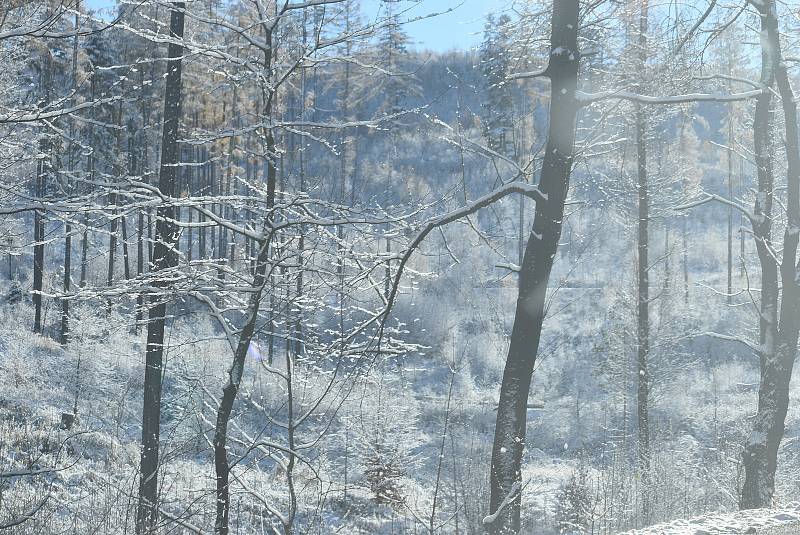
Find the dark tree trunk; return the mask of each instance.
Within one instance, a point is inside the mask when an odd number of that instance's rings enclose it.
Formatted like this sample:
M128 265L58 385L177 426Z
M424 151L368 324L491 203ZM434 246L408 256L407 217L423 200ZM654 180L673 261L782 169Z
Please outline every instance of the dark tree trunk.
M72 227L70 223L65 223L65 230L64 272L63 283L64 295L70 291L71 281L71 237ZM69 325L69 301L66 297L61 300L62 309L61 326L61 335L60 344L65 345L68 343L70 330Z
M648 416L649 384L648 364L649 356L649 259L649 199L646 154L646 123L645 112L637 105L636 118L638 215L637 220L637 278L638 284L637 319L637 395L638 455L639 467L645 472L649 467L649 420Z
M152 266L154 250L153 249L153 229L152 210L148 207L146 211L147 215L147 228L148 260L147 262L148 266L148 271L150 271Z
M229 535L230 496L229 480L230 476L230 466L227 453L227 435L228 425L241 382L247 353L254 334L263 291L267 281L267 271L270 253L270 241L266 237L258 246L252 287L256 289L250 296L245 323L239 336L239 341L228 374L228 381L224 387L218 410L213 441L214 448L216 479L216 514L214 532L219 535ZM274 134L268 127L264 132L266 159L267 198L266 203L268 211L274 207L277 175L277 166ZM276 95L273 90L266 90L263 114L264 124L268 124L271 119L273 101ZM265 53L264 71L268 77L272 69L272 50L270 46ZM272 32L268 30L265 38L267 43L272 43ZM265 222L265 231L271 226L272 220L269 216Z
M486 519L492 532L497 534L518 533L520 528L521 466L526 434L527 402L534 365L541 336L548 282L560 235L573 157L576 118L578 106L575 96L579 66L579 54L577 38L579 0L554 0L553 7L550 60L546 73L551 82L551 99L548 137L539 186L546 199L537 201L532 231L527 243L520 272L519 293L508 355L501 386L490 473L490 517Z
M139 495L136 524L137 535L153 532L158 517L158 484L160 413L162 381L162 365L166 307L163 296L153 295L150 299L148 315L146 361L142 423L142 444ZM178 131L181 116L182 62L183 47L180 43L184 29L184 2L173 2L170 19L170 35L175 40L169 43L164 104L164 117L161 150L161 163L158 186L161 194L170 197L175 197L179 158ZM179 233L174 221L176 208L169 204L161 204L157 213L156 234L151 271L157 272L177 266L178 256L175 248ZM166 285L163 281L155 280L153 284L157 286Z
M731 306L733 295L733 218L734 220L733 206L728 206L727 229L727 304ZM734 107L731 102L728 106L728 125L727 170L727 181L728 199L734 202L733 189L733 152L732 148L733 140L733 113ZM732 76L733 69L731 65L728 72Z
M386 299L390 294L392 277L391 274L391 262L389 258L391 254L391 241L387 234L385 238L385 250L387 258L385 265L384 296Z
M107 278L107 285L110 289L113 283L116 266L116 256L119 228L119 218L117 186L113 186L114 190L109 196L109 203L111 207L110 233L109 242L109 254ZM122 155L122 135L120 130L122 127L122 112L121 102L116 111L116 117L115 121L118 128L115 133L117 154ZM118 159L113 168L114 172L115 180L119 180L122 176L123 168ZM107 310L110 315L112 308L112 301L109 298Z
M187 194L190 200L196 195L197 176L197 168L195 164L197 163L197 148L191 147L189 153L189 159L193 164L187 172ZM194 209L190 208L188 212L187 245L186 250L187 264L193 261L194 237L194 230L192 226L194 221ZM196 131L197 125L197 114L195 111L193 122L193 127Z
M199 193L202 197L208 195L208 178L209 174L208 163L208 151L203 147L200 151L200 156L203 163L200 169L201 174L199 183L200 189ZM201 224L198 231L198 258L202 260L206 259L206 227L202 225L205 221L205 215L202 213L198 213L198 223Z
M638 444L637 448L639 468L643 474L642 513L646 523L649 515L649 509L647 485L650 462L649 398L650 380L648 369L650 344L649 301L649 220L650 202L648 180L647 149L648 121L645 110L638 103L635 107L635 122L637 153L637 190L638 206L637 229L637 366L636 370L637 386L637 414ZM647 61L648 0L643 0L640 5L638 36L638 66L641 77Z
M43 330L43 319L42 312L43 298L42 294L43 288L44 260L45 252L45 217L43 211L37 210L34 213L34 241L33 268L33 285L34 323L34 332L41 334ZM46 189L47 175L50 163L45 159L40 161L38 165L35 189L37 198L43 199ZM49 144L45 141L41 141L45 151L49 151Z
M740 278L744 279L746 275L745 270L746 247L745 232L739 232L740 250ZM741 190L744 190L744 184L745 180L744 176L744 159L740 155L739 160L739 185ZM744 227L746 220L744 215L740 213L740 227Z
M34 242L33 269L33 294L32 298L34 307L34 325L33 332L42 334L42 300L44 257L44 237L45 229L44 216L40 210L34 211ZM45 176L45 163L40 161L36 187L37 195L40 199L43 195Z
M44 214L40 209L33 212L33 306L34 310L33 323L33 332L41 334L43 330L42 325L42 293L44 278L44 245L45 223ZM37 198L43 199L46 191L47 176L51 164L48 157L39 161L37 168L35 189ZM48 58L47 64L44 68L44 77L45 91L48 96L44 99L49 101L49 85L50 62ZM42 138L40 145L43 154L49 154L51 147L47 139Z
M145 269L145 246L144 242L145 232L145 214L143 209L140 209L137 216L136 241L137 239L137 278L141 279ZM132 163L132 171L144 177L147 167L147 157L146 140L140 139L141 147L134 147L134 153L135 157ZM144 313L144 296L140 291L137 295L135 331L138 335L140 331ZM145 136L146 121L144 121L141 138ZM140 155L138 150L142 150ZM143 112L143 119L145 115Z
M265 283L269 256L269 244L266 240L261 246L258 253L256 268L256 273L253 279L253 287L257 289L251 296L248 308L248 314L246 322L242 330L232 363L228 371L228 381L223 388L223 393L218 410L213 444L214 444L216 479L216 516L214 532L220 535L225 535L229 534L230 491L229 487L230 469L227 454L227 429L234 403L241 383L247 352L255 331L261 297Z
M218 195L218 183L216 177L216 166L213 153L210 155L212 160L209 164L209 177L208 193L212 198ZM212 225L209 230L209 240L208 242L209 252L211 259L216 259L217 250L217 225ZM210 209L212 213L216 213L217 209L217 203L213 202L210 205Z
M117 239L118 225L116 205L116 194L111 193L109 202L112 207L111 212L109 247L109 256L107 272L107 287L112 287L115 268L115 254L117 246ZM109 298L107 306L107 312L110 314L112 307L112 302Z
M38 210L34 211L34 241L33 268L33 285L34 323L33 332L42 334L43 330L42 305L44 300L42 295L45 254L45 219L43 211ZM47 137L43 136L39 143L41 152L45 157L38 162L35 186L35 195L42 200L46 192L47 176L52 168L52 146ZM52 75L52 57L48 48L44 56L44 64L42 68L42 77L41 84L44 95L43 104L49 104L51 97Z
M66 296L70 290L71 284L72 225L69 219L65 223L64 260L64 268L63 289L65 296L61 301L62 310L60 343L65 346L68 342L70 326L69 325L69 301ZM77 87L77 65L79 37L76 33L73 39L72 62L72 90L75 91ZM71 148L69 159L70 161L70 170L74 172L76 161L76 157L74 153L74 147ZM80 0L76 0L75 9L76 9L75 20L75 30L79 25ZM71 124L70 130L73 138L75 134L75 122ZM67 177L67 188L71 193L71 178Z
M770 159L771 91L765 91L757 100L754 127L755 152L759 179L759 195L754 212L756 216L753 226L762 274L761 330L761 378L759 387L758 410L743 454L745 477L740 504L743 509L770 506L774 492L778 449L784 433L785 419L788 410L790 382L797 350L798 336L800 329L800 286L798 282L797 252L800 229L800 148L798 142L798 121L795 99L781 53L779 27L773 0L766 0L758 5L761 16L762 71L761 80L762 87L770 88L775 84L780 94L785 123L785 144L787 159L786 210L788 222L784 235L782 258L779 266L773 255L770 245L770 217L774 182ZM782 292L779 299L779 279Z
M130 266L130 262L128 245L127 226L125 216L121 216L119 222L121 230L122 243L123 263L123 275L125 280L129 280L131 275Z
M140 210L138 214L137 229L137 276L140 280L144 272L144 211ZM136 333L139 333L144 311L144 295L140 291L137 295L136 314L136 324L135 329Z
M230 196L232 187L232 174L235 163L234 156L236 152L236 135L231 135L229 139L226 171L224 176L224 180L221 179L220 190L220 195ZM230 244L226 227L220 227L219 240L219 256L221 265L225 263L228 250L234 251L235 234L231 233L230 240ZM235 130L238 126L237 104L238 94L235 84L232 91L231 122ZM224 200L220 205L220 216L226 220L231 220L232 213L229 200ZM221 268L218 272L218 277L220 281L220 285L224 284L225 272ZM229 264L233 269L233 254L231 253L229 260Z
M87 275L88 257L88 235L89 219L88 214L85 214L83 221L83 229L81 241L81 268L79 285L81 288L85 287Z
M298 266L298 275L296 283L296 301L297 299L294 330L294 339L293 349L296 356L302 356L304 352L302 314L302 299L304 288L303 266L305 245L305 225L300 224L299 229L299 234L297 258ZM301 194L305 192L306 186L305 163L305 153L306 141L301 135L300 139L299 162L299 190ZM301 74L300 113L301 120L306 120L306 70L302 69ZM303 34L303 46L306 46L307 36L307 27L304 11ZM314 122L315 117L312 109L310 120Z

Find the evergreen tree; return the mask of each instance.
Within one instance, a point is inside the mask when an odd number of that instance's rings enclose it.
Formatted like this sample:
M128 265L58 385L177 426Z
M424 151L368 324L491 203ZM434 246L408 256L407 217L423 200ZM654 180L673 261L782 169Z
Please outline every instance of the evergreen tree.
M588 484L588 470L582 461L577 470L572 475L569 481L560 490L557 500L557 506L555 515L557 532L561 535L579 535L586 532L590 524L591 518L591 499Z
M421 92L416 79L410 68L411 60L409 49L410 39L404 28L396 9L397 0L383 0L386 7L386 22L380 27L375 62L383 70L383 74L378 78L378 84L373 87L371 93L379 100L376 116L397 114L408 108L413 98L419 96Z
M488 144L489 148L505 156L510 156L514 153L513 132L513 101L510 85L507 80L509 72L511 41L509 30L510 17L504 14L497 18L490 14L487 18L484 30L484 38L480 50L480 63L486 86L487 97L482 107L483 132Z

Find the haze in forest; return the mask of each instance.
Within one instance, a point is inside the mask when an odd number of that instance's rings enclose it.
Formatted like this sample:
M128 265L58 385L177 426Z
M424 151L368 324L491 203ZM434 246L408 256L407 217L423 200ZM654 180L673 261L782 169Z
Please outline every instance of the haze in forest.
M667 535L800 533L800 392L795 364L800 328L800 136L796 100L800 59L797 5L774 0L678 1L660 5L649 0L192 0L13 0L0 3L0 451L0 532L24 535L313 534Z

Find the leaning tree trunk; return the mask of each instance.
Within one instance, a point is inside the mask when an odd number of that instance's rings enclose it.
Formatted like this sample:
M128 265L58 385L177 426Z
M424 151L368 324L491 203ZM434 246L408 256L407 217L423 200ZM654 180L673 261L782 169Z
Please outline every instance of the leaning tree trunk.
M790 381L796 354L800 324L800 287L798 283L797 249L800 230L800 148L798 144L798 124L796 104L780 49L779 29L773 0L766 0L758 5L761 17L762 68L761 85L770 89L775 81L781 98L785 122L785 144L787 159L786 209L788 221L784 236L782 258L779 267L774 258L769 239L769 219L774 182L769 158L770 114L771 94L766 90L757 102L754 130L755 150L759 176L759 188L753 225L762 273L761 334L761 378L759 388L758 410L743 454L745 477L740 504L743 509L770 506L774 492L778 449L784 433L785 419L788 410ZM779 300L778 276L782 290Z
M218 409L213 441L216 477L216 514L214 532L219 535L229 535L230 495L230 466L227 449L227 431L234 404L240 387L247 353L255 331L263 291L267 281L267 272L270 250L269 232L265 232L265 238L259 245L256 255L252 286L255 290L250 297L247 310L247 319L241 331L233 360L228 371L228 380L223 389L223 393ZM266 206L268 211L274 208L277 176L276 150L274 136L271 129L267 128L264 134L267 163L267 193ZM265 125L270 123L275 94L274 89L266 89L263 116ZM272 69L272 48L268 47L265 52L265 71L268 75ZM264 230L268 230L272 223L271 215L266 217ZM266 39L267 43L272 43L272 31L268 29ZM284 524L284 532L290 532L290 528Z
M537 200L532 232L527 243L520 272L519 291L514 324L500 394L490 473L490 515L485 521L492 533L501 534L520 532L521 466L526 434L527 400L535 361L542 332L547 286L561 231L565 200L567 195L574 150L575 124L578 107L576 96L579 56L577 37L579 0L553 0L550 61L544 74L551 79L551 101L547 143L539 185L544 200Z
M267 280L266 276L269 257L269 243L266 239L260 246L256 262L256 270L253 280L253 286L256 290L250 295L247 320L241 332L232 363L228 371L228 380L224 387L218 410L213 442L215 458L216 482L216 516L214 530L215 534L224 535L229 534L230 492L230 466L227 454L227 435L228 425L241 382L247 353L255 331L262 294Z
M136 534L153 532L158 516L158 507L157 503L162 365L166 307L163 296L154 295L150 297L148 316L144 400L142 418L142 445L139 496L136 523ZM179 159L178 130L181 114L182 67L181 59L183 52L182 40L184 28L184 2L173 2L170 20L170 34L173 40L169 43L166 82L164 101L164 116L161 151L161 163L158 188L161 194L167 197L174 197ZM152 267L154 273L177 266L178 256L175 248L179 234L175 222L175 207L170 204L162 204L158 209ZM166 281L156 279L152 284L157 287L166 286Z

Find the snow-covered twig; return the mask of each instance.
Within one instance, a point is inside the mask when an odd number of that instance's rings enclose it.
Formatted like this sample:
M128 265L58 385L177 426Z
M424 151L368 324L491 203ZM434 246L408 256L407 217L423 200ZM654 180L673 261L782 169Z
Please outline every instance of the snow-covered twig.
M614 99L627 100L644 104L683 104L697 102L732 102L752 99L761 95L768 89L759 89L739 93L723 94L701 93L691 93L679 95L661 96L642 95L626 91L607 91L594 93L576 92L576 99L580 105L585 106L601 101Z
M516 497L520 492L522 487L520 481L515 481L506 497L504 498L495 512L483 518L481 522L485 525L489 525L495 522L500 514Z

